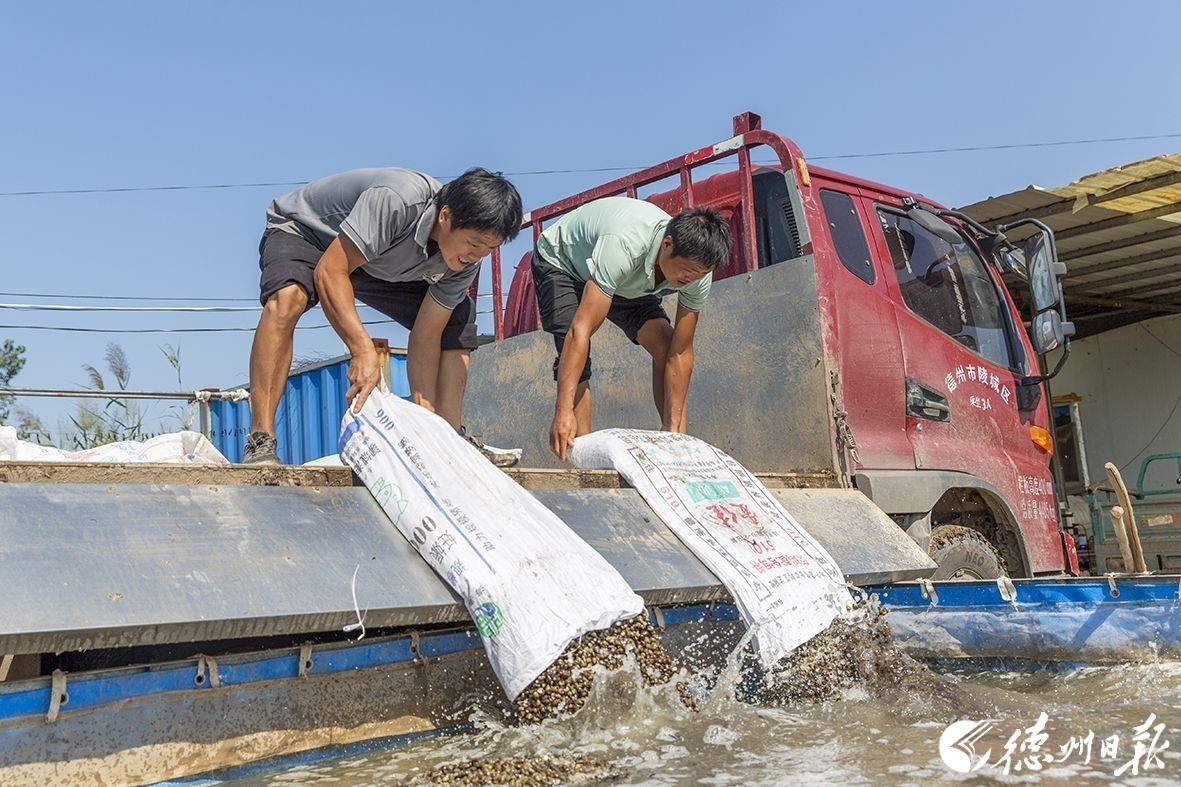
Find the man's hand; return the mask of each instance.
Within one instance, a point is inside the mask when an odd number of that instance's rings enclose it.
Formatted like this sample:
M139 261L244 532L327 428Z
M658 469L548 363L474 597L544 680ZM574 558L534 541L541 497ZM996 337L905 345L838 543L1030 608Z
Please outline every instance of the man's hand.
M370 393L380 383L380 369L372 341L365 330L356 308L350 274L366 263L363 255L346 235L342 234L333 240L318 262L314 272L315 289L320 296L322 308L330 323L352 353L347 378L351 384L346 394L346 402L352 403L354 396L359 397L354 406L354 412L358 412Z
M573 445L577 432L577 422L573 409L557 410L551 426L550 439L550 447L554 454L562 461L566 461L568 452Z
M347 374L350 385L346 393L346 401L351 402L356 398L353 408L353 413L359 413L371 392L381 383L381 369L376 351L371 349L368 353L363 352L355 354L351 358Z
M674 330L664 371L664 410L662 414L662 430L678 433L686 433L686 402L688 389L694 366L694 340L699 314L678 305Z
M555 405L555 416L551 429L551 449L562 461L566 460L567 452L577 434L577 419L574 412L575 400L581 374L589 357L591 336L601 327L611 307L612 298L592 280L586 283L580 302L564 341L559 360L557 376L557 395Z
M408 343L407 372L412 402L432 412L437 412L438 400L438 379L442 352L441 343L442 336L451 315L451 310L439 304L429 293L423 300L410 333Z

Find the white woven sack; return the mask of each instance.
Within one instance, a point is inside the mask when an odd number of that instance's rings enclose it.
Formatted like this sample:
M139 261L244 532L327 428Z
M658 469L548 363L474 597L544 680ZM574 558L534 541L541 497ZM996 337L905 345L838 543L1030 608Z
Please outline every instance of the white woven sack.
M15 428L0 425L0 461L33 461L99 463L152 463L228 465L228 461L207 438L198 432L186 431L161 435L145 441L122 441L79 451L65 451L17 439Z
M769 668L820 632L853 604L841 571L826 550L810 536L755 477L730 456L699 439L684 434L609 428L576 439L570 458L574 465L587 469L614 469L627 479L659 517L719 579L732 595L747 626L755 629L754 646L764 667Z
M435 571L460 595L473 619L494 670L509 699L514 699L579 636L641 613L644 604L613 567L528 492L495 467L442 418L388 393L374 390L357 416L349 409L342 421L339 456L356 472L397 527Z

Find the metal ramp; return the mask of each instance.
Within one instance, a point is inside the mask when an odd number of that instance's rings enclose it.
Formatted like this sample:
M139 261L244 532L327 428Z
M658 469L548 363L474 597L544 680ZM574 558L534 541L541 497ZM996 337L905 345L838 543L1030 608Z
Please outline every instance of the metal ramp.
M458 599L393 527L364 487L352 486L352 472L343 468L206 468L134 465L59 465L0 463L0 569L5 595L0 625L0 654L26 654L334 631L357 621L359 610L368 628L466 621L468 616ZM527 470L514 475L610 562L649 604L701 602L728 598L717 579L664 527L634 490L621 488L616 474ZM838 489L774 489L786 508L826 547L854 584L884 583L931 575L936 565L893 522L858 491Z

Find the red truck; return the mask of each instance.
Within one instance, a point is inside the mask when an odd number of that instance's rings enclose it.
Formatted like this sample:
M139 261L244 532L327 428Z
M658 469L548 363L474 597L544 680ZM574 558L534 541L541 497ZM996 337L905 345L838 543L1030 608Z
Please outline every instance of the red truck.
M733 137L538 209L525 218L535 238L548 221L590 200L611 195L643 196L672 213L691 205L712 206L728 218L736 242L728 267L715 273L714 288L698 329L695 371L688 404L690 431L788 486L855 486L906 530L939 564L935 579L1078 573L1074 541L1062 527L1054 477L1047 382L1066 360L1073 326L1067 323L1052 232L1034 220L991 229L918 194L809 165L793 141L763 129L757 114L736 116ZM499 256L492 258L495 342L475 352L466 406L468 423L492 443L524 446L528 464L556 464L545 443L553 407L552 344L539 325L527 254L518 266L502 313ZM659 427L651 402L647 356L608 329L595 336L595 426ZM1028 331L1001 274L1027 283L1032 312ZM1055 349L1064 350L1054 371L1043 373L1040 358ZM775 154L771 164L752 163L751 150ZM717 170L723 160L736 162L728 172ZM703 166L718 174L695 179ZM643 195L670 181L673 189ZM1019 249L1004 233L1025 240ZM856 522L849 522L850 538L857 539Z

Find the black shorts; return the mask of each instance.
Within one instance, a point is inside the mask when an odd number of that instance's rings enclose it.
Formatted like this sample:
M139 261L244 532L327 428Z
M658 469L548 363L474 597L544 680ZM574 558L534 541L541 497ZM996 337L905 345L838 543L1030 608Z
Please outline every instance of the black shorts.
M313 308L319 300L314 287L314 268L324 252L300 236L279 229L267 229L259 246L261 275L260 286L260 302L264 305L275 292L293 283L299 285L308 296L307 310ZM428 297L429 281L421 281L393 283L373 277L359 267L350 277L356 298L408 329L412 328L424 298ZM466 296L453 310L442 335L441 346L443 350L474 349L478 346L474 302L470 296Z
M562 347L580 302L585 285L557 267L547 262L534 250L532 260L532 273L543 329L552 335L558 355L554 363L554 377L556 381ZM606 319L623 330L632 344L638 344L638 333L646 322L655 319L671 322L661 305L661 299L654 294L636 298L614 297ZM579 380L586 383L592 376L591 358L589 353Z

